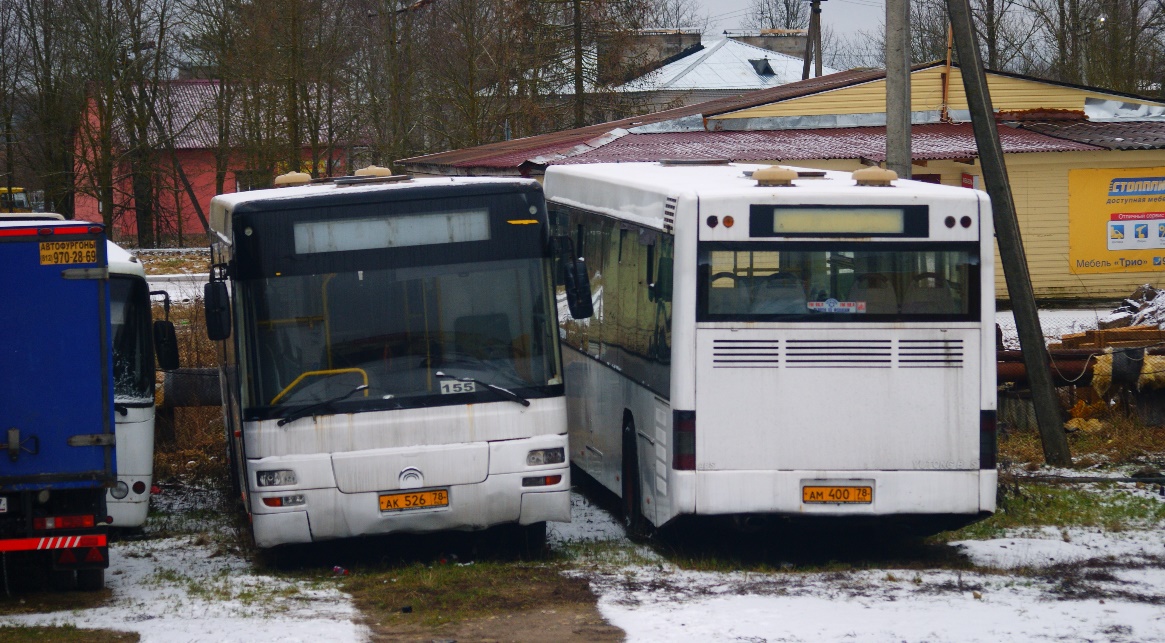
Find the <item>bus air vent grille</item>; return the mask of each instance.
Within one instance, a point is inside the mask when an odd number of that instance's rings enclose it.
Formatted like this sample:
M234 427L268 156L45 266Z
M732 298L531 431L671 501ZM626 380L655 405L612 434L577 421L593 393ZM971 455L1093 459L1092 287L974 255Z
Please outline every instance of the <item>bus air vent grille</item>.
M803 340L791 339L786 341L786 367L791 368L891 368L893 361L892 341L888 339L852 340Z
M964 345L962 339L914 340L904 340L899 340L898 360L900 368L961 368L964 362Z
M664 231L671 234L674 230L675 217L678 199L675 197L667 197L664 209Z
M779 340L727 340L715 339L713 343L713 368L774 368L779 367Z

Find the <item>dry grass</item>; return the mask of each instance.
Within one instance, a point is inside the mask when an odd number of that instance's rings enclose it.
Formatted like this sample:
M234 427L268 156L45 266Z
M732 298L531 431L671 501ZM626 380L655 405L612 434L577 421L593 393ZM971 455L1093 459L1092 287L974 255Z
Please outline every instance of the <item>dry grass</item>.
M1096 418L1099 422L1090 429L1070 432L1067 436L1071 453L1078 466L1090 466L1096 464L1130 464L1165 458L1165 426L1148 426L1135 417L1129 417L1117 411L1110 411ZM999 440L1000 459L1018 463L1042 463L1044 458L1041 440L1037 430L1032 429L1002 431Z
M174 443L158 440L155 456L155 479L161 482L177 482L206 485L225 488L229 480L224 421L221 406L180 407L174 410ZM180 362L183 368L209 368L218 366L217 346L206 337L204 312L201 301L188 304L178 304L171 307L170 319L176 326L179 348ZM158 304L155 310L155 318L161 318L163 311ZM159 373L159 396L161 396L163 374Z

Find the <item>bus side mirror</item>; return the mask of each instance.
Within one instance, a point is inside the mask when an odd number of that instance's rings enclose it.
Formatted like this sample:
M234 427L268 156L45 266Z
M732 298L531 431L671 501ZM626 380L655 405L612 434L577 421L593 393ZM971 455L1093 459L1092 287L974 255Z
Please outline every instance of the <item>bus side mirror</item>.
M159 368L164 371L171 371L179 368L180 362L177 339L174 324L168 320L155 320L153 324L153 337L155 352Z
M589 279L584 258L580 257L576 260L571 262L564 262L563 270L567 304L571 317L575 319L586 319L592 317L594 313Z
M211 281L204 285L204 299L207 333L208 337L213 341L220 341L229 338L231 329L229 293L225 282L221 281Z

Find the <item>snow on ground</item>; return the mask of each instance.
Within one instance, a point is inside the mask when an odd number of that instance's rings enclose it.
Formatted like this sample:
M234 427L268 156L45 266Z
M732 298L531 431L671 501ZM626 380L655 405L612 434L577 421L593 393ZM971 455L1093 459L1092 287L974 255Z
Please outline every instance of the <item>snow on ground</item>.
M1061 600L1049 596L1043 584L1019 582L1007 577L951 572L864 572L791 575L774 583L757 583L740 574L678 573L667 575L640 572L630 590L624 582L601 590L600 611L612 624L625 629L629 642L697 640L706 641L950 641L1052 640L1081 641L1165 640L1165 612L1152 603L1109 599ZM676 598L676 587L687 589L687 596Z
M629 643L690 641L997 641L1001 640L1118 641L1165 641L1165 567L1165 536L1160 529L1112 533L1085 529L1058 530L1049 528L997 539L951 543L982 570L966 571L901 569L803 573L700 572L679 570L640 545L639 557L653 562L580 572L589 578L603 617L626 632ZM557 543L611 541L636 548L624 538L618 521L577 494L573 503L575 523L552 528L552 540Z
M1114 532L1080 528L1019 530L1002 538L951 543L977 567L972 570L928 569L875 569L851 571L709 572L681 570L651 548L627 541L620 521L577 492L572 494L572 524L549 524L550 545L560 551L583 545L571 572L589 579L602 614L634 643L774 641L1165 641L1165 532L1160 528ZM114 544L107 578L114 595L110 605L98 609L0 617L0 624L62 624L140 632L143 642L228 641L363 641L369 636L347 596L327 582L317 583L259 574L244 560L208 545L208 537L197 534ZM223 527L212 519L193 517L187 525L207 533ZM182 497L172 493L164 500L170 513L181 514ZM207 506L206 498L186 502L192 508Z
M209 278L207 273L193 273L191 274L148 275L147 280L151 291L163 290L169 292L171 301L177 303L187 303L203 298L203 289Z
M978 566L1007 569L1042 567L1096 560L1127 564L1149 565L1165 560L1165 534L1159 530L1133 531L1112 533L1094 529L1089 530L1076 528L1063 530L1047 527L1014 537L978 541L958 541L951 543L965 554Z
M138 632L143 643L184 643L194 641L280 641L284 642L357 641L366 638L365 629L353 621L359 617L348 596L331 586L317 586L307 582L256 574L247 562L234 555L217 553L212 546L199 544L196 537L186 536L153 540L112 544L106 583L114 595L110 603L99 608L66 612L0 617L0 625L74 625L78 627Z

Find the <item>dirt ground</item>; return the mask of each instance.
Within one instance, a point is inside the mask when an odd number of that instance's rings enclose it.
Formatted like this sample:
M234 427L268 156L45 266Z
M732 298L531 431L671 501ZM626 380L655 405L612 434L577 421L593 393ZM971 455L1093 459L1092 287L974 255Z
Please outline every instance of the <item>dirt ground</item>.
M388 625L367 622L374 641L410 643L417 642L447 641L489 643L540 643L551 641L569 643L624 641L624 631L605 622L598 612L592 595L591 602L568 603L550 602L544 607L530 609L510 614L475 618L451 625L432 628L414 625Z

